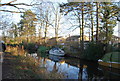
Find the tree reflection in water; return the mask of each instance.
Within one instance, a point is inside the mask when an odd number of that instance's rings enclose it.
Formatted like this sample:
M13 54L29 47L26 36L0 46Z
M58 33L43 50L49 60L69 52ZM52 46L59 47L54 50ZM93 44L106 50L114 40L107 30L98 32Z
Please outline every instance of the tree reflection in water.
M96 62L90 61L80 60L80 64L79 75L78 79L80 79L84 81L91 80L89 81L95 80L99 80L103 78L103 72L102 71L98 69L98 63Z
M38 56L38 62L40 62L40 67L42 67L46 68L46 70L52 73L60 73L64 74L64 76L68 77L65 79L79 79L81 81L89 81L87 80L91 81L98 80L106 79L110 79L111 77L115 77L115 75L109 76L110 73L108 73L108 67L106 71L105 69L100 67L98 63L98 62L91 61L78 59L72 58L68 58L68 57L66 58L62 57L50 56L46 57Z
M58 69L56 63L57 65L56 61L53 66L53 68L52 72L57 73L58 71Z

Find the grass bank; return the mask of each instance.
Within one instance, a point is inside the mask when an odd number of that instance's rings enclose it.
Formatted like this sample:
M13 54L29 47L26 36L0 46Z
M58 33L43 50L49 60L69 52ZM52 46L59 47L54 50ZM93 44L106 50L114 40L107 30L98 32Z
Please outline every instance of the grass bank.
M65 77L61 74L55 73L51 73L46 70L46 68L43 68L39 67L40 63L32 57L30 56L25 56L27 57L23 56L13 56L12 54L8 54L4 57L6 58L7 56L7 60L5 60L5 64L6 62L8 66L5 66L3 67L8 67L9 66L10 68L5 69L3 68L3 70L10 70L8 69L12 70L8 73L11 74L4 77L6 80L6 77L9 77L9 79L62 79Z
M27 55L27 56L24 54L15 54L14 55L15 51L14 49L14 53L12 49L14 48L10 47L12 48L9 48L9 52L12 51L12 53L6 53L4 57L3 68L3 79L63 79L66 77L63 75L58 73L48 72L46 68L44 67L39 67L40 65L40 63L38 59L34 59L33 57Z

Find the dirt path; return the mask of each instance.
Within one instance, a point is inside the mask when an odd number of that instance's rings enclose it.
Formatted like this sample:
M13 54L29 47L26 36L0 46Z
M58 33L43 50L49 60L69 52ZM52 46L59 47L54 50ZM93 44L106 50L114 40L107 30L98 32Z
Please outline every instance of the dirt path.
M20 56L15 56L9 53L5 53L4 56L4 57L2 65L2 79L54 79L52 78L56 79L60 79L64 78L64 75L56 73L52 73L46 72L48 71L44 68L40 68L36 61L35 62L34 58L30 57L27 57L27 58L23 56L24 57ZM24 59L24 63L23 61Z
M12 65L11 59L15 59L14 58L10 53L4 53L4 57L2 65L2 79L14 79L15 77L14 78L14 73L12 72L14 72L12 68L13 64Z

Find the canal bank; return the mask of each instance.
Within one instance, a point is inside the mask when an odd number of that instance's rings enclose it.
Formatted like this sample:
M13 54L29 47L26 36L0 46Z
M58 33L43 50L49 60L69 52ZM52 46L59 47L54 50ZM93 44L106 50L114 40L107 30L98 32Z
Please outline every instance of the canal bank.
M38 60L36 60L32 57L26 56L28 57L22 56L15 56L10 53L5 53L4 58L4 60L2 66L2 79L54 79L52 78L56 79L60 79L59 78L61 79L65 76L62 76L62 74L52 73L46 72L48 71L44 68L40 68L39 66L40 64L36 61Z
M8 77L7 79L11 78L12 79L45 79L81 79L85 80L92 79L90 80L95 79L101 80L106 79L108 80L113 79L119 79L119 73L120 71L117 69L111 68L113 69L108 71L109 68L107 67L103 68L105 67L99 65L98 62L86 60L70 57L61 57L53 56L46 54L43 53L43 54L34 53L30 54L27 53L23 54L19 51L21 54L18 54L18 52L11 52L11 54L7 54L5 55L9 58L6 59L9 61L4 61L3 66L3 71L7 71L2 74L6 76L4 78ZM7 68L5 70L5 67L9 67ZM5 65L6 62L8 63ZM6 66L7 64L9 66ZM12 47L11 49L13 49ZM10 69L10 73L9 71ZM111 77L112 75L112 79ZM31 58L28 58L29 57ZM15 59L12 59L13 58ZM14 71L11 71L12 70ZM113 71L114 70L116 71Z
M7 53L4 58L3 67L3 79L87 79L85 80L92 79L100 79L98 80L107 79L107 80L114 79L118 79L120 75L119 74L118 72L120 72L119 70L112 68L112 69L98 65L98 63L90 61L77 59L76 58L56 57L56 58L51 56L45 57L36 56L36 58L34 55L30 55L31 59L29 58L28 60L28 56L25 60L25 57L15 56L12 55ZM20 61L21 59L22 61L22 62ZM113 77L110 77L111 76Z
M95 78L96 79L102 80L103 79L108 79L106 80L113 79L119 79L120 75L119 73L120 71L119 69L111 68L113 69L108 71L105 69L109 69L108 67L104 68L104 66L99 65L98 62L86 60L76 58L66 57L62 57L47 55L49 56L43 57L39 56L37 57L41 59L40 60L39 62L41 62L41 67L44 67L50 72L62 73L65 77L66 75L66 79L86 79L86 80ZM110 76L111 74L112 78Z

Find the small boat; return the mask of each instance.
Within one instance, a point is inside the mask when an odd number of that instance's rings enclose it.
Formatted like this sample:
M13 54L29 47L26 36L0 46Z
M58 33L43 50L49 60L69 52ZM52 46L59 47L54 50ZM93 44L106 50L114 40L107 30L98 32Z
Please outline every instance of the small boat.
M119 56L120 52L112 52L105 54L102 59L99 59L98 62L100 65L107 66L108 67L120 69L119 66L120 68L120 63Z
M55 47L57 48L52 48L49 52L49 54L54 55L60 56L64 56L65 54L65 52L59 48Z

